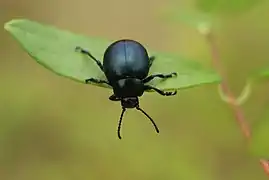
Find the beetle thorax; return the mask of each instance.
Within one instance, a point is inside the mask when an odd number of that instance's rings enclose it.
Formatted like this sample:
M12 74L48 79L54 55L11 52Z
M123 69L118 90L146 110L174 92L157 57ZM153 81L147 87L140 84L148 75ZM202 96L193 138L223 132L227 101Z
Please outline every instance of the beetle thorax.
M124 78L126 79L121 79L115 82L115 83L113 86L113 90L115 95L120 98L133 97L135 97L142 96L144 92L144 86L143 82L139 79L133 78Z

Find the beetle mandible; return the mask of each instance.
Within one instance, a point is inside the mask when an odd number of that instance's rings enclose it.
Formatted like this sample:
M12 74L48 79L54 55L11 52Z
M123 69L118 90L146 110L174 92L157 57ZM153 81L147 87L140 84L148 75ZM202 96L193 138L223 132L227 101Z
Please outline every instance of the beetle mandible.
M93 59L106 76L107 80L103 80L92 78L86 79L84 83L104 83L109 85L113 90L114 94L109 97L109 100L114 101L121 101L122 110L119 121L118 128L118 136L120 140L121 138L120 132L123 116L127 108L135 108L140 111L146 116L147 116L154 126L157 133L159 133L159 130L153 119L143 110L139 106L139 101L138 97L141 97L145 91L149 90L153 90L160 94L164 96L170 96L175 95L178 91L170 92L165 92L152 86L145 84L156 78L160 78L164 79L171 78L177 75L177 73L173 72L169 74L158 74L148 75L151 66L155 60L155 56L149 56L147 51L143 45L138 42L134 40L127 39L123 39L114 42L105 50L103 60L103 64L97 59L87 50L86 50L81 47L77 46L75 50L86 55Z

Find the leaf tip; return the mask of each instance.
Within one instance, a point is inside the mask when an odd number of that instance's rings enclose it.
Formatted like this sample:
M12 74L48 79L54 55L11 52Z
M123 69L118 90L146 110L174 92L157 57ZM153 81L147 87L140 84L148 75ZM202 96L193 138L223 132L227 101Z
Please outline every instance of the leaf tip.
M9 31L12 25L19 23L26 20L27 19L13 19L9 21L4 24L4 29L8 31Z

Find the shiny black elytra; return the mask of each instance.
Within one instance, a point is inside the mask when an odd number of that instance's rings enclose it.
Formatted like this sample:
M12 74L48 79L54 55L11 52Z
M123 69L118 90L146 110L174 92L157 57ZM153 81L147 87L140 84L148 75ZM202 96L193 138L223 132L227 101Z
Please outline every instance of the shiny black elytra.
M123 116L127 108L135 108L140 111L146 116L150 119L155 128L157 133L159 133L159 129L151 117L144 111L139 107L139 101L138 97L142 96L145 91L149 90L153 90L160 94L164 96L170 96L175 95L178 91L170 92L165 92L152 86L146 84L156 77L165 79L170 78L178 74L174 72L169 74L155 74L148 76L149 71L151 66L155 59L154 56L149 57L146 49L139 42L132 40L126 39L122 39L124 40L119 40L111 44L105 51L103 60L103 64L93 56L90 52L86 50L81 47L76 47L77 51L88 56L94 60L99 67L104 73L108 81L92 78L86 79L85 81L86 83L90 82L99 84L103 83L107 84L114 89L113 90L114 94L109 97L109 100L114 101L121 101L122 110L118 126L118 136L121 140L120 130Z

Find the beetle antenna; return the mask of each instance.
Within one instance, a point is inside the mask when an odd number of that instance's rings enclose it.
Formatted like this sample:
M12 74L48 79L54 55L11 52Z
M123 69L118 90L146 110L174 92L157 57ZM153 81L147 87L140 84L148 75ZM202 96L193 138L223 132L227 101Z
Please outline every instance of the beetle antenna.
M153 119L142 109L138 106L135 108L140 111L146 116L147 116L149 120L150 120L154 127L157 133L159 133L159 130Z
M120 140L121 138L120 132L121 128L121 127L123 116L126 110L126 108L122 108L121 116L120 117L118 125L118 136Z

